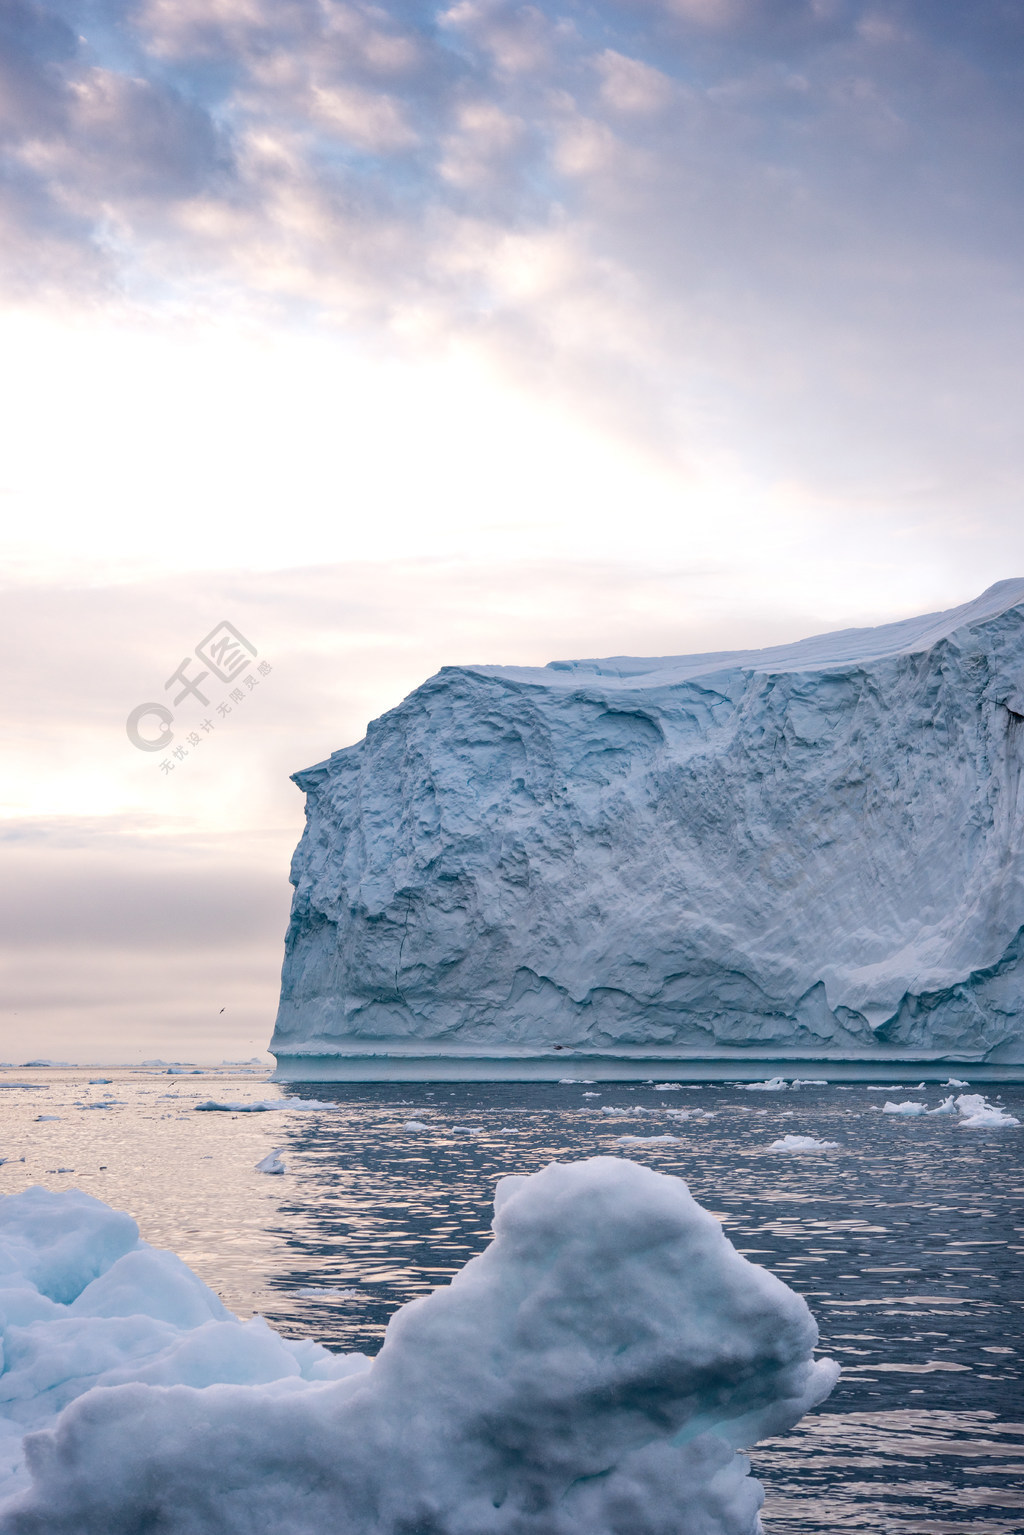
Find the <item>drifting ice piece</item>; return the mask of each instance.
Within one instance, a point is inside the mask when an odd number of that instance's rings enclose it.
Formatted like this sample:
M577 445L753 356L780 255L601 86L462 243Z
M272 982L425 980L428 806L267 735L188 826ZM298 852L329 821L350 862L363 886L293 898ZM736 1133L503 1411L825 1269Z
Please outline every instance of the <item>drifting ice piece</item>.
M19 1310L7 1399L21 1415L51 1378L74 1394L79 1378L121 1350L123 1367L65 1408L53 1429L30 1437L27 1447L34 1486L0 1510L0 1535L311 1535L624 1535L756 1535L762 1492L737 1450L785 1430L829 1393L839 1369L812 1356L818 1332L805 1302L772 1274L741 1257L681 1181L619 1158L597 1158L499 1182L492 1244L450 1283L395 1313L377 1359L337 1359L316 1346L279 1340L264 1324L223 1320L223 1308L175 1258L137 1247L133 1223L83 1196L33 1194L35 1204L20 1206L12 1282ZM228 1381L254 1384L208 1385L220 1359Z
M686 657L554 663L546 668L446 667L368 729L366 740L295 776L307 796L308 825L293 863L294 896L274 1050L282 1077L565 1077L573 1058L586 1076L659 1078L699 1060L792 1076L799 1063L842 1062L847 1075L902 1063L968 1061L1024 1064L1024 580L1013 580L950 612L759 651Z

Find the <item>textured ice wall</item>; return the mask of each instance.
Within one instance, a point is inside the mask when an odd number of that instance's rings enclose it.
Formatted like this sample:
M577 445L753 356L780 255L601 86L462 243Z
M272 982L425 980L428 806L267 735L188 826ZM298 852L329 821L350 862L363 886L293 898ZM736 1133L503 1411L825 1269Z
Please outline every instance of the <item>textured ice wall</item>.
M762 1491L738 1450L789 1427L829 1393L839 1371L831 1361L813 1361L817 1329L805 1302L776 1277L737 1254L716 1219L695 1203L683 1181L616 1158L597 1158L499 1182L493 1242L450 1283L396 1312L374 1362L279 1339L266 1326L224 1319L218 1301L173 1256L138 1248L133 1222L82 1194L13 1196L15 1240L6 1303L22 1309L4 1331L10 1361L5 1409L44 1420L74 1396L54 1425L27 1440L32 1489L0 1507L0 1535L480 1535L756 1535ZM43 1396L50 1381L63 1383L64 1399ZM99 1362L107 1374L89 1391ZM165 1346L152 1355L160 1325Z
M364 741L295 776L307 796L308 824L292 865L295 892L274 1050L291 1075L343 1072L343 1061L365 1055L549 1058L558 1076L559 1048L593 1057L714 1056L741 1049L818 1058L1024 1060L1024 881L1021 767L1024 760L1024 580L1002 582L966 607L872 630L847 631L761 652L551 664L550 668L447 667L370 726Z

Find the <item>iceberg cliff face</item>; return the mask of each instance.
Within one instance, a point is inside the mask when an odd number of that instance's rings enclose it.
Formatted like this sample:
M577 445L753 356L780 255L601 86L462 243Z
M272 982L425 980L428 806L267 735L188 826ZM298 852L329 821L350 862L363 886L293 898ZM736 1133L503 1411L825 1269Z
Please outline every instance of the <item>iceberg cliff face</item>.
M369 727L365 740L294 777L307 796L308 824L292 865L295 893L273 1050L284 1075L648 1076L703 1061L725 1063L777 1061L1024 1063L1024 580L1004 581L961 609L873 629L847 631L757 652L559 663L543 668L447 667Z

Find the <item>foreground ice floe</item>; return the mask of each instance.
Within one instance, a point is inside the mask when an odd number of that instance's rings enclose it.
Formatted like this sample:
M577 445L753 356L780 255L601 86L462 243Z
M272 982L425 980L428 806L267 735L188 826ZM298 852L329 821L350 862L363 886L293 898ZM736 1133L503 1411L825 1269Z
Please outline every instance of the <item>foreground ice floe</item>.
M178 1259L140 1244L133 1221L81 1193L16 1195L0 1205L7 1369L3 1378L11 1457L21 1428L40 1428L26 1443L33 1485L0 1508L4 1535L380 1535L756 1535L762 1492L738 1450L786 1429L829 1393L839 1371L832 1362L812 1359L818 1331L805 1302L781 1281L736 1253L716 1219L694 1202L683 1182L621 1158L597 1158L498 1183L493 1242L446 1286L396 1312L376 1360L333 1356L314 1344L285 1341L259 1321L240 1323Z

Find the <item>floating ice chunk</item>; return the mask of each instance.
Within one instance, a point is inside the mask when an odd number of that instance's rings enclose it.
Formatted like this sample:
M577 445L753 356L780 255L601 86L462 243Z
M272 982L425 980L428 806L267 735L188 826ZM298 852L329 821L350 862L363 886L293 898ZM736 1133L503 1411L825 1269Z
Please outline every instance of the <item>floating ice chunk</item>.
M785 1089L787 1085L785 1080L779 1077L760 1082L739 1084L744 1090L751 1091L781 1091Z
M309 1286L300 1288L296 1293L301 1298L320 1298L336 1300L358 1298L364 1293L356 1289L327 1286Z
M790 1085L794 1088L809 1086L829 1086L827 1079L793 1079Z
M961 1115L960 1128L998 1128L1019 1126L1020 1121L999 1107L990 1103L981 1094L960 1094L956 1100L956 1107Z
M430 1126L418 1120L410 1120L405 1122L402 1128L408 1131L426 1131L430 1129Z
M98 1077L99 1078L89 1079L89 1085L110 1085L113 1079Z
M452 1125L450 1130L454 1133L473 1134L476 1132L473 1127L462 1125Z
M316 1110L332 1108L333 1104L319 1100L305 1100L298 1098L283 1098L247 1103L235 1103L210 1100L194 1106L196 1111L237 1113L256 1112L267 1112L290 1109L309 1110Z
M952 1115L956 1113L956 1108L952 1094L943 1100L936 1108L927 1111L929 1115L933 1116L940 1115Z
M61 1116L51 1115L44 1115L46 1114L36 1116L36 1122L56 1121L60 1120Z
M84 1102L78 1102L75 1106L81 1110L97 1110L108 1109L118 1105L118 1100L106 1100L107 1101Z
M376 1360L336 1358L310 1344L285 1342L262 1323L212 1319L185 1331L146 1316L146 1288L138 1289L138 1311L118 1319L79 1317L72 1337L59 1307L37 1296L35 1376L15 1366L14 1385L35 1424L53 1417L53 1403L40 1401L33 1381L82 1368L87 1342L94 1348L88 1374L67 1386L72 1396L94 1383L105 1387L69 1403L55 1424L28 1441L33 1486L0 1513L2 1535L126 1535L159 1526L163 1535L366 1535L396 1535L428 1526L438 1535L609 1535L659 1535L684 1528L693 1535L754 1535L762 1492L738 1450L787 1429L829 1393L839 1372L833 1362L812 1359L818 1331L802 1297L736 1252L716 1219L697 1205L682 1181L614 1156L500 1181L492 1243L450 1283L395 1313ZM119 1386L102 1366L104 1351L123 1363ZM36 1292L23 1281L27 1306Z
M581 1095L586 1098L592 1098L599 1097L602 1095L596 1092L585 1092Z
M920 1117L927 1113L927 1106L924 1102L906 1101L895 1103L887 1100L883 1107L882 1113L907 1117Z
M20 1443L23 1432L47 1426L67 1404L96 1386L112 1387L129 1381L202 1387L225 1381L257 1383L334 1378L369 1364L359 1356L341 1360L313 1344L286 1342L259 1319L242 1324L179 1258L140 1242L134 1220L75 1189L61 1194L35 1188L0 1201L0 1321L6 1366L0 1391L0 1503L27 1480Z
M269 1153L256 1164L255 1170L261 1173L273 1175L280 1175L286 1173L286 1165L282 1160L283 1148L278 1148Z
M668 1109L664 1111L666 1116L675 1120L708 1119L715 1117L717 1111L712 1111L702 1108L692 1109Z
M661 1092L674 1091L682 1090L681 1084L669 1082L669 1083L654 1084L654 1090Z
M901 1089L901 1084L893 1084L888 1086L868 1085L866 1090L873 1092L899 1092Z
M650 1136L624 1135L617 1138L616 1144L623 1145L647 1145L659 1143L669 1143L678 1144L680 1139L670 1133Z
M970 1085L968 1081L957 1079L950 1077L943 1086L963 1088Z
M812 1136L789 1134L769 1144L767 1150L774 1152L797 1153L818 1151L837 1148L838 1143L830 1141L818 1139Z

